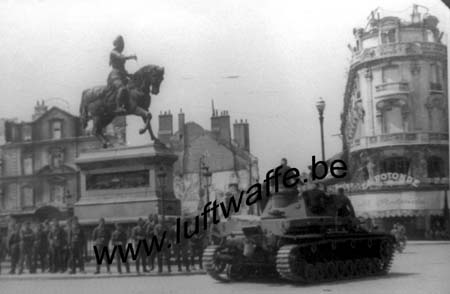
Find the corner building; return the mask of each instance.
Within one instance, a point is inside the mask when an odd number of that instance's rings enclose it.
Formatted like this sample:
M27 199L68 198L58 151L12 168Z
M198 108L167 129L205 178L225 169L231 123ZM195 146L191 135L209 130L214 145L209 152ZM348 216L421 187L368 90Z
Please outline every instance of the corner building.
M373 11L366 28L354 28L355 44L351 46L352 58L344 96L344 108L341 115L344 157L349 166L351 176L348 183L342 185L349 195L358 215L372 219L381 229L390 230L395 222L399 222L405 225L409 238L421 239L437 225L444 225L443 215L449 184L448 87L447 82L447 48L442 42L443 34L438 28L438 19L414 6L408 19L391 16L382 16L379 11Z

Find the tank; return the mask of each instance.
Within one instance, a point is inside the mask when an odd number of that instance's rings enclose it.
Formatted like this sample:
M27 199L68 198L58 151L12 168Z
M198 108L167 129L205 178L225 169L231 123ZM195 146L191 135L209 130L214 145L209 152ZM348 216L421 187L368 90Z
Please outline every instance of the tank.
M339 216L336 195L326 194L317 190L309 190L300 194L296 189L283 189L269 198L261 216L234 215L221 225L222 238L219 244L209 246L204 250L203 265L209 275L218 281L229 282L252 278L264 278L277 276L289 281L299 283L315 283L374 275L383 275L388 273L393 259L395 241L392 235L382 232L368 231L355 215Z

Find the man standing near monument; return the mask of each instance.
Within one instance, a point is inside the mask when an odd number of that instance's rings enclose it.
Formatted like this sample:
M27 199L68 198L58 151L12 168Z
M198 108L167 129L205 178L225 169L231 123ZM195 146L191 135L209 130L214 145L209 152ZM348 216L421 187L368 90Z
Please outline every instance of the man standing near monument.
M9 274L15 274L15 270L18 264L19 259L20 255L20 224L15 224L12 226L13 230L8 239L8 246L11 263L11 265Z
M76 271L76 267L79 266L80 272L84 272L84 263L83 256L85 241L85 236L83 231L78 221L78 217L74 217L72 221L71 226L69 229L68 238L68 243L70 251L69 265L71 269L70 273L75 275Z
M110 233L108 229L106 227L104 218L101 218L97 227L94 229L92 239L93 239L98 250L98 252L102 252L106 246L107 249L110 239ZM100 267L101 265L97 263L96 266L96 270L94 274L99 274L100 272ZM110 264L106 261L107 272L110 273Z
M50 230L48 234L48 238L50 251L50 272L55 273L62 270L62 249L64 236L64 232L59 225L58 220L54 219L52 222Z
M118 223L117 222L115 226L115 230L112 234L111 241L113 246L117 246L118 249L119 245L123 250L123 252L125 252L127 245L127 241L128 239L127 234L123 229L122 225ZM122 267L121 269L122 259L120 255L121 254L116 254L117 269L118 273L122 274ZM124 263L126 268L127 273L130 273L130 269L129 264L127 259Z
M48 250L48 244L47 233L44 229L44 225L40 222L37 226L35 234L33 253L33 260L35 271L38 267L38 263L41 269L41 272L44 272L48 264L47 260Z
M147 257L144 242L146 242L146 235L144 227L144 222L142 218L138 218L138 223L132 230L132 238L134 241L134 246L135 250L138 250L137 255L138 255L136 261L136 271L139 275L140 271L140 263L142 263L143 272L148 272L147 268L147 264L146 257ZM151 243L147 245L150 246Z
M34 233L30 226L30 225L29 221L25 221L23 228L20 231L20 261L19 274L23 274L24 264L25 260L30 273L34 272L32 261L32 255L34 239Z
M113 41L114 48L110 54L110 59L109 63L112 68L107 80L107 84L117 91L115 99L116 103L116 108L115 113L118 115L122 115L126 113L124 105L128 96L128 91L126 85L128 81L129 74L127 72L125 68L125 61L132 59L137 60L136 55L132 55L128 56L122 54L125 46L123 37L120 35Z

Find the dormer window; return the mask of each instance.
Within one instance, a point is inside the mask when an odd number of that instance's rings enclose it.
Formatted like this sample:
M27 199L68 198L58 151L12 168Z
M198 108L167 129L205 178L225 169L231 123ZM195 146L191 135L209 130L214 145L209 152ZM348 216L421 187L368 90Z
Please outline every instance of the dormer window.
M61 139L62 137L62 121L60 120L55 120L51 122L51 133L52 139Z
M381 33L381 38L382 44L386 44L395 43L396 41L396 29L391 29Z

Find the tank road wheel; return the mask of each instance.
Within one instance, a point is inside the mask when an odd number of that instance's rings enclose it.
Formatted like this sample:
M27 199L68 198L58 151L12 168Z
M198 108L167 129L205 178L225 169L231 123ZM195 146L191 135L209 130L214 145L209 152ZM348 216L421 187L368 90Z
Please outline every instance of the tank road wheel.
M339 259L336 263L337 274L337 278L340 279L346 278L345 277L345 265L344 261L340 260Z
M203 265L207 273L213 278L218 281L225 282L230 281L227 268L227 263L221 260L218 256L223 248L219 246L215 245L211 245L206 248L203 254Z
M305 282L309 283L313 283L318 281L318 274L316 266L315 266L311 264L307 264L305 267L305 273L304 278L305 276Z
M343 274L344 278L351 278L355 273L355 266L352 260L346 260L344 263L344 269Z
M227 276L230 281L241 281L245 279L248 273L248 272L245 271L245 267L239 264L227 264L226 268L226 272Z
M356 270L355 272L355 276L362 276L366 275L366 269L362 259L356 259L355 262L355 266Z
M301 247L297 245L286 245L281 247L278 251L276 259L276 267L277 271L282 278L292 281L297 282L305 282L305 277L304 279L306 262L303 258L301 251Z
M332 261L327 263L326 264L326 279L329 280L333 280L338 278L338 274L336 262Z
M373 272L373 266L370 258L364 258L362 261L364 268L364 275L371 275Z
M377 258L372 258L373 272L375 274L376 274L380 273L382 264L381 259Z
M317 281L320 281L325 280L326 274L326 270L325 263L322 263L320 262L315 264L315 268L317 279Z

